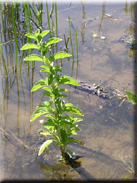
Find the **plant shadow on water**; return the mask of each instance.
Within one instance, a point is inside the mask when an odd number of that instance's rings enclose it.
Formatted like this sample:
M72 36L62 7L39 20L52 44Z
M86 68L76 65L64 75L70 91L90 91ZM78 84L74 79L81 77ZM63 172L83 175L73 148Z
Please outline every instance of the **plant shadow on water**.
M37 104L41 103L47 98L42 96L42 92L30 93L31 89L35 82L41 78L39 71L39 63L32 64L24 63L23 59L29 53L21 53L19 49L15 51L16 43L20 49L27 41L24 35L30 27L29 20L30 15L35 17L31 23L31 33L41 26L48 30L50 25L53 34L64 39L64 32L66 39L70 34L70 25L72 38L68 44L68 52L72 52L73 45L74 58L67 62L63 62L63 71L62 73L92 84L107 81L106 90L111 91L114 87L123 93L127 90L133 91L134 85L133 81L134 77L133 72L133 66L134 62L133 57L128 56L129 47L127 49L125 39L122 43L123 36L126 34L132 35L133 31L132 21L133 7L132 3L124 3L120 5L113 5L105 3L100 4L84 3L77 4L69 3L55 5L48 3L35 5L35 3L26 3L26 7L19 3L15 6L16 12L15 20L17 32L17 42L15 43L12 14L10 12L11 4L7 3L0 3L1 24L0 41L1 39L0 48L0 87L0 98L2 102L0 110L0 117L1 121L0 128L1 137L0 141L2 149L0 156L1 180L13 180L15 179L24 180L116 180L121 179L127 172L124 165L119 156L128 161L129 156L134 163L134 146L133 123L135 110L130 102L126 101L119 107L121 100L115 97L104 100L96 95L90 94L83 90L81 91L70 86L67 86L69 98L67 100L82 110L84 114L84 121L78 126L83 130L78 133L78 139L84 141L85 145L81 146L74 144L69 145L69 149L84 157L77 160L79 167L75 167L75 165L66 165L62 163L57 164L57 158L60 154L59 148L55 146L51 146L41 157L38 157L38 149L45 139L37 133L39 128L42 128L37 120L33 124L29 123L30 117ZM71 43L75 38L76 29L77 31L78 49L75 41ZM59 50L61 45L57 45L52 51ZM106 40L101 40L101 36L105 36ZM93 34L97 34L97 38L93 38ZM65 49L66 42L61 48ZM28 9L30 9L31 15L28 14ZM71 22L67 21L69 15ZM50 13L47 17L47 9ZM79 52L77 59L77 48ZM26 15L27 17L28 22L26 22Z

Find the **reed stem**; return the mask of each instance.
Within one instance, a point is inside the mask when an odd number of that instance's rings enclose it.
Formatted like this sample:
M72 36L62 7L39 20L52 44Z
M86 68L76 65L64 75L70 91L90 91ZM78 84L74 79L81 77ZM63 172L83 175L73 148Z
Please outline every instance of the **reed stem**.
M73 75L74 65L74 53L72 41L71 27L71 21L69 16L68 18L69 23L69 27L70 39L71 47L72 53L72 57L73 61L72 64L72 68L71 77Z
M55 1L55 14L56 26L56 36L58 36L58 26L57 13L57 3Z
M46 5L47 15L48 29L51 30L50 27L50 21L49 14L48 5L46 1ZM51 38L51 33L49 33L49 34Z
M14 4L12 2L12 13L13 27L14 31L15 45L15 73L17 70L17 34L16 29L15 16L14 8Z

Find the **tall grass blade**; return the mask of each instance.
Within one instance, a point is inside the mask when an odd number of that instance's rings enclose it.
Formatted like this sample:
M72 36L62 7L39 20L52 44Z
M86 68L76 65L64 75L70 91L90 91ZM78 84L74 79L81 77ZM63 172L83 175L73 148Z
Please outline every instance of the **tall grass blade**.
M56 36L58 36L58 26L57 13L57 3L55 1L55 14L56 26Z
M17 37L16 26L15 20L15 16L14 12L15 14L14 10L14 6L12 2L12 13L13 27L14 31L15 45L15 73L17 70Z
M74 53L72 40L71 27L71 22L70 17L68 17L69 25L69 29L70 37L70 41L72 53L72 59L73 59L72 64L72 68L71 77L73 75L74 65Z
M46 4L47 16L48 28L48 30L52 30L50 28L50 20L48 7L47 1ZM51 33L49 33L49 34L51 38Z
M61 68L63 65L62 58L61 60L60 58L60 62ZM60 51L62 51L62 47L60 45Z
M8 76L8 73L5 61L3 54L3 50L1 44L0 46L0 53L2 58L3 68L4 66L5 75Z
M26 20L27 28L27 32L29 32L30 34L31 30L31 21L30 12L30 8L29 3L24 3L23 5L25 12ZM31 41L28 37L27 39L27 42L32 43L32 39ZM29 49L27 52L27 55L29 55ZM34 67L34 63L32 63L32 67ZM28 69L29 67L29 62L27 63L28 65ZM32 54L32 49L31 52Z
M77 33L77 29L75 29L75 35L76 47L76 52L77 62L76 73L76 77L77 79L78 71L78 46Z

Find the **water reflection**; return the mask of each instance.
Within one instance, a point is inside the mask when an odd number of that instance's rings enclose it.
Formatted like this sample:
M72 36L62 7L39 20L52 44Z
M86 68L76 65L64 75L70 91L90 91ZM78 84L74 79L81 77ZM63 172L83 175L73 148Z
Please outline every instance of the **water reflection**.
M19 49L27 41L23 36L18 38L18 64L21 68L16 74L14 71L14 48L13 34L11 26L6 32L3 28L13 24L9 10L10 4L5 4L0 12L2 16L2 20L0 25L2 29L1 38L1 45L0 50L1 54L0 77L0 92L1 106L0 110L1 128L5 130L2 134L2 139L3 147L2 149L4 164L1 169L4 170L6 178L27 179L36 178L45 179L46 174L46 180L54 178L58 180L79 177L79 181L81 178L80 170L87 179L117 179L122 177L126 173L124 165L118 157L118 154L127 160L129 155L133 162L133 115L134 111L132 103L124 102L121 107L118 107L121 101L117 98L113 98L104 100L95 95L89 95L83 91L79 91L71 87L67 86L69 91L69 101L83 110L85 115L84 122L80 124L82 131L78 135L78 139L83 140L84 138L85 147L78 146L74 144L70 145L70 149L75 151L84 157L81 167L84 169L75 169L78 171L69 171L73 168L63 165L56 165L56 157L59 153L58 148L52 148L51 153L46 151L42 159L37 157L37 147L41 144L41 140L38 144L37 130L41 127L37 121L31 124L29 119L36 106L44 101L41 91L31 93L30 91L34 83L42 77L39 74L39 65L37 62L33 68L22 61L26 53L22 53ZM118 88L122 93L126 89L133 91L133 58L128 59L128 50L125 46L125 43L115 42L111 42L121 37L126 30L128 34L133 34L133 25L128 22L131 21L134 8L132 2L129 8L127 3L120 6L108 6L106 2L96 6L91 4L82 3L81 6L75 6L75 12L70 9L62 12L60 11L67 8L71 5L58 5L58 18L59 36L63 38L63 35L69 35L69 31L65 30L64 26L68 28L67 18L69 13L73 21L74 27L78 27L79 59L78 65L74 65L77 78L86 81L89 83L108 81L106 87L111 88ZM72 69L72 59L67 62L62 62L63 66L63 74L71 75ZM118 11L118 15L122 16L122 22L117 17L106 19L105 17L109 7L110 12ZM18 3L16 12L18 18L17 20L19 23L22 18L20 11L22 12L22 6ZM99 38L93 40L93 31L99 35L104 34L107 40L103 41ZM99 19L89 22L86 27L83 23L87 18L94 18L99 16ZM17 26L18 31L26 30L26 24L23 22ZM32 148L33 151L24 149L25 145ZM43 17L46 17L46 11L44 8ZM6 138L6 132L11 142ZM43 19L43 26L47 20ZM34 2L31 7L35 7ZM74 45L74 54L76 49ZM122 13L120 8L123 8ZM71 37L74 38L74 33ZM70 47L68 52L71 52ZM45 161L45 156L48 156ZM9 41L9 43L4 43Z

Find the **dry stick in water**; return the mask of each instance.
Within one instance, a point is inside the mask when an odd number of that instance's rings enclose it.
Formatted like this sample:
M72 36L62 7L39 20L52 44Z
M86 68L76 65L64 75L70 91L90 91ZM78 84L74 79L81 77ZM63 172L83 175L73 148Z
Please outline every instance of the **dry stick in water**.
M11 142L10 138L12 137L17 141L15 142L20 142L18 143L22 145L27 149L31 149L25 144L17 137L10 131L9 130L10 133L7 132L2 128L0 126L0 130L4 133L4 135L13 145L17 146L19 146L17 144L15 145L15 144Z

